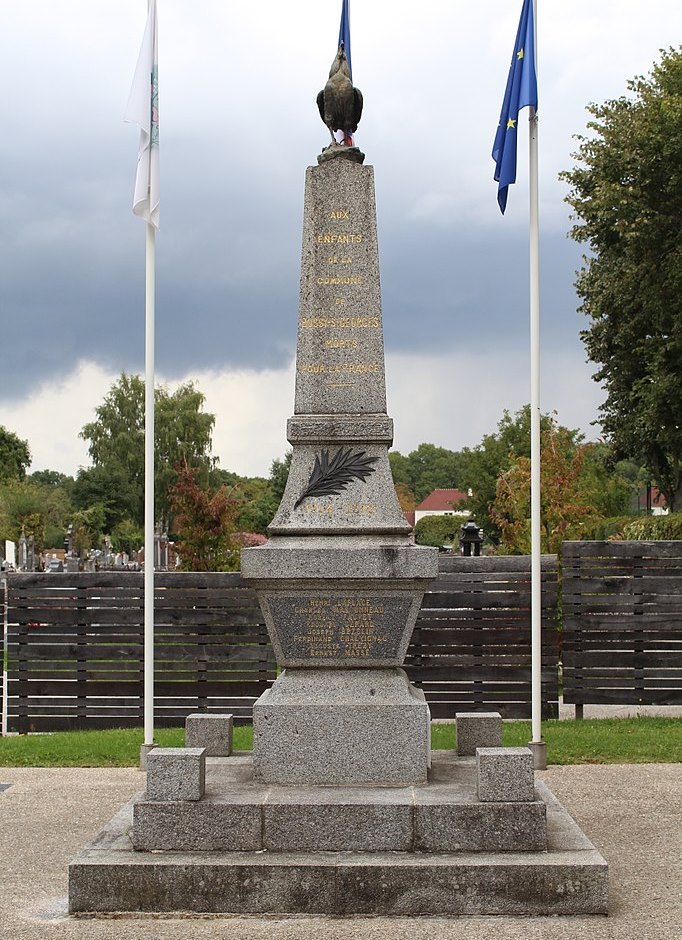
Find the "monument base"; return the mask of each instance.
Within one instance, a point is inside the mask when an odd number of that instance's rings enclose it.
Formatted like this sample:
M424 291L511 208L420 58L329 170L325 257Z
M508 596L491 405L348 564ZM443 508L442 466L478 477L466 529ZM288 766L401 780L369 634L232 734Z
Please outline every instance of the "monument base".
M206 794L201 801L153 802L141 797L124 807L69 867L69 908L71 913L174 912L252 914L378 915L382 916L523 914L527 915L607 914L608 868L604 860L544 784L538 782L533 802L482 804L476 798L476 761L437 751L427 786L402 788L275 787L254 782L250 756L206 759Z
M253 706L254 744L253 767L255 780L268 783L331 786L345 785L406 786L426 783L430 757L430 713L423 692L411 684L403 669L286 669Z

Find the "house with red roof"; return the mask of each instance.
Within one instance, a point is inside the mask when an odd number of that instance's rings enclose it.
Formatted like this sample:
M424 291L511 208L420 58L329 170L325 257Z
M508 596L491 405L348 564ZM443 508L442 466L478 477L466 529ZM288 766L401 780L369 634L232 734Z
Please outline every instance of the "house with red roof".
M415 524L423 517L431 515L455 515L468 518L470 511L460 505L472 494L455 488L448 489L435 489L415 508L414 515Z

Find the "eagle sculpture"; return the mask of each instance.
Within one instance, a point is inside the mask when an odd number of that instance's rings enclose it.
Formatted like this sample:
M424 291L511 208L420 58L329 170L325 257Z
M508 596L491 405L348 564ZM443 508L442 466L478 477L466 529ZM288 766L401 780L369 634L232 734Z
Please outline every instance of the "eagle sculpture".
M330 69L329 78L324 88L317 96L317 103L321 118L330 131L333 145L337 143L333 132L340 130L344 133L344 144L352 143L351 139L360 121L363 105L363 98L360 90L353 86L344 47L342 42Z

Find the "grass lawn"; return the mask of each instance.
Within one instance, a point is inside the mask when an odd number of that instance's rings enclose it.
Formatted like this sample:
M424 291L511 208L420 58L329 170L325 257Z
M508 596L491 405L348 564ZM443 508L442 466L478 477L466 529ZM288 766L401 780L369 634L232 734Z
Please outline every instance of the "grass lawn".
M543 722L543 737L547 744L548 764L606 763L669 763L682 762L682 718L635 717L630 718L553 721ZM108 766L116 767L135 766L139 763L139 749L144 737L141 729L117 729L102 731L58 732L48 734L0 738L0 766L62 767L71 766L97 767ZM531 735L530 721L514 721L504 723L503 743L508 746L522 746L528 743ZM432 726L432 744L435 749L453 748L455 743L454 724ZM156 730L156 743L161 746L183 746L185 732L180 728ZM235 750L250 750L252 746L252 730L250 726L236 726L234 733Z

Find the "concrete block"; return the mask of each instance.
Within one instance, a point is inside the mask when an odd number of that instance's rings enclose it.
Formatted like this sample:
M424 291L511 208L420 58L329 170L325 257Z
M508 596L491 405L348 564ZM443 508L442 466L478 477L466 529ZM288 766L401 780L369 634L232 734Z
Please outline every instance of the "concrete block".
M413 842L413 824L412 789L356 788L335 788L291 787L272 790L264 805L264 849L275 852L307 851L312 852L354 852L411 851Z
M188 715L185 721L185 746L189 748L205 748L207 756L228 756L232 753L233 745L233 716L229 714L214 714L197 713Z
M498 712L458 712L456 716L457 756L475 756L477 747L502 747L502 718Z
M536 852L545 851L547 847L547 830L546 807L543 801L508 803L476 803L420 802L420 793L416 790L415 817L415 851L436 853L497 852L501 853Z
M342 786L347 785L406 786L426 783L430 751L428 728L428 708L422 691L411 685L404 671L399 669L325 670L284 670L254 706L254 779L266 783Z
M205 789L205 748L161 748L157 747L150 751L147 757L147 799L157 801L170 801L199 800L203 797Z
M533 801L535 797L533 755L529 748L524 747L504 748L490 747L492 748L476 748L477 789L478 799L483 802L512 802Z
M132 836L133 847L139 851L176 851L193 852L216 851L260 851L262 847L262 832L261 807L258 802L222 802L205 800L181 802L140 801L134 805Z

